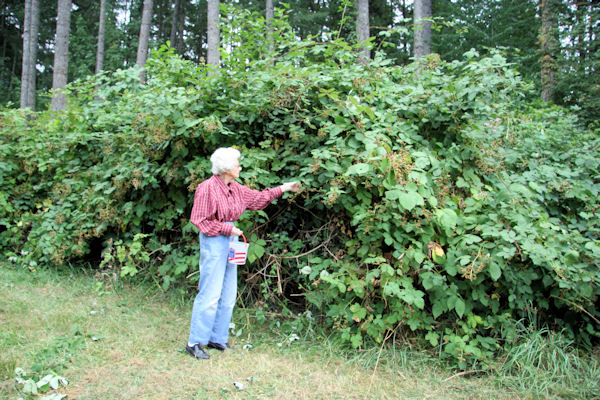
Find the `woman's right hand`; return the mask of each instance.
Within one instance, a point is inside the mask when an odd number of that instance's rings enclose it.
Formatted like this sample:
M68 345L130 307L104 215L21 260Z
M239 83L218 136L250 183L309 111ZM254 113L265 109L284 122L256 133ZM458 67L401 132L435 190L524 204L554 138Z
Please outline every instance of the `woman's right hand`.
M243 233L244 232L239 229L235 227L233 227L231 233L233 235L237 236L241 236Z
M288 182L281 185L282 191L285 192L291 191L292 192L297 192L302 188L300 184L294 181L295 182Z

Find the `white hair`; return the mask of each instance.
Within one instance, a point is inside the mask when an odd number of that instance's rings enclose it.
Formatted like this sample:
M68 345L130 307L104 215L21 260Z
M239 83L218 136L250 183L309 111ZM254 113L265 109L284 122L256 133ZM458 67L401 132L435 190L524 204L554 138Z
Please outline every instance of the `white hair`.
M212 165L211 171L215 175L220 175L234 168L241 154L239 150L229 147L227 148L219 148L212 154L210 158Z

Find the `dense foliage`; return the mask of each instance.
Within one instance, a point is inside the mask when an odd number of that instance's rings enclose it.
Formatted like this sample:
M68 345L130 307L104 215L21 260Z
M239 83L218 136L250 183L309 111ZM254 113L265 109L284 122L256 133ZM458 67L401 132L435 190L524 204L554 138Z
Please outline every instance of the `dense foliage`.
M463 0L459 1L432 1L434 28L432 48L444 61L461 60L464 53L472 48L484 55L491 49L504 48L508 59L525 79L536 84L539 89L532 96L539 96L542 39L539 35L541 23L540 1L493 0L485 1ZM578 114L589 124L599 120L599 39L597 33L600 23L600 3L592 0L571 1L558 0L543 2L552 7L553 35L557 44L550 56L554 65L553 100L556 104L579 107ZM176 52L186 59L202 64L206 55L206 1L154 0L150 44L150 48L156 49L171 40ZM341 38L351 43L355 42L356 3L348 0L332 0L325 2L296 0L283 2L274 1L275 7L285 10L292 32L297 38L325 41ZM413 2L378 0L370 0L369 5L370 31L374 47L399 65L407 65L413 55ZM111 71L129 67L135 63L143 0L107 0L107 7L104 70ZM0 99L2 106L19 107L24 1L6 0L0 7L0 36L2 51L0 55ZM100 2L88 0L73 0L69 54L69 81L84 78L95 71ZM40 2L40 26L37 64L37 110L47 107L52 80L54 41L56 25L56 1ZM222 27L226 30L238 29L232 22L236 17L233 7L254 11L265 17L265 2L222 1ZM228 52L235 46L222 37Z
M70 85L68 110L58 115L4 109L0 116L0 246L13 262L33 267L92 260L103 274L154 278L163 288L186 283L197 272L197 230L188 222L195 186L209 175L208 155L218 146L238 146L244 155L242 182L261 189L295 177L306 187L299 195L284 197L262 212L246 213L238 223L251 239L250 265L240 270L244 301L267 306L282 302L309 312L354 346L365 346L369 340L390 342L414 330L443 356L459 367L484 366L496 350L511 346L518 320L534 315L537 321L576 337L583 344L591 345L599 335L600 223L598 211L600 183L599 133L583 130L571 112L524 102L527 87L499 53L482 58L475 52L466 53L463 60L445 64L433 55L423 66L397 67L378 55L367 69L357 62L355 50L342 40L325 44L308 41L281 46L276 59L246 64L224 59L232 68L207 78L204 70L162 48L148 61L147 84L141 85L137 69L109 73ZM264 27L248 25L249 34Z
M560 31L556 35L566 43L561 50L562 57L557 57L558 70L556 94L556 103L569 106L576 105L579 109L578 114L591 123L597 126L600 119L600 76L598 72L600 68L600 44L597 32L600 30L600 3L589 0L563 6L558 16L559 20ZM573 39L564 40L565 36Z
M507 0L493 0L484 2L475 0L463 0L459 2L445 1L433 1L433 14L437 20L441 21L433 38L432 50L440 54L441 58L445 60L462 59L462 55L473 47L482 53L494 49L504 48L508 53L508 60L513 63L521 75L534 82L540 82L540 53L538 11L539 2L535 1Z

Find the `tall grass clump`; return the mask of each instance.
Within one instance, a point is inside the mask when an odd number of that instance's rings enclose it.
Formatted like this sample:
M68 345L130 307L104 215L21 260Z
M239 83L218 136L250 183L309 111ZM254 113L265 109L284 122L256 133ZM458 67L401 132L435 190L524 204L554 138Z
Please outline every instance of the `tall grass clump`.
M582 351L575 346L573 340L568 338L561 332L554 332L545 327L540 329L526 328L522 326L514 343L504 355L504 360L496 372L497 380L502 386L515 390L527 392L546 397L587 398L598 398L600 394L600 361L597 354L590 354Z

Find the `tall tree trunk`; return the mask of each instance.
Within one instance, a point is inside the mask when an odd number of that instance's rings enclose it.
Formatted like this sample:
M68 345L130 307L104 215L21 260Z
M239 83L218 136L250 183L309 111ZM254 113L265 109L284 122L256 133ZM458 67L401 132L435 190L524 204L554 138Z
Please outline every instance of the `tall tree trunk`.
M170 9L171 8L170 4L172 0L159 0L154 3L154 8L157 15L156 17L157 37L159 42L160 42L167 37L165 33L165 10L166 8Z
M204 8L196 5L191 5L192 9L193 16L191 16L192 20L192 30L197 36L192 45L195 53L197 57L195 61L199 64L206 64L206 47L205 45L207 42L206 36L207 32L207 16L202 12L208 10Z
M176 47L176 43L178 30L179 21L179 17L181 2L181 0L175 0L175 4L172 21L170 36L170 46L174 48Z
M268 51L270 57L274 52L274 43L273 32L272 21L274 18L274 9L273 0L266 0L266 19L267 31Z
M369 39L370 35L369 14L369 0L358 0L358 14L356 23L356 27L358 42L362 43ZM370 49L366 46L362 46L359 55L360 62L365 65L368 65L370 57Z
M186 2L183 2L180 7L178 20L177 26L176 43L176 50L178 54L183 54L184 52L185 43L183 35L185 25L186 11Z
M39 0L32 0L31 4L32 8L30 35L29 45L30 47L29 52L30 62L29 66L30 70L29 75L29 81L27 87L28 90L27 95L28 107L35 111L36 103L36 81L37 67L36 69L37 62L38 42L40 10Z
M28 107L28 89L31 59L29 54L30 50L30 42L31 38L30 31L31 28L32 0L25 0L25 2L23 32L22 64L21 81L21 90L20 107L24 108Z
M95 73L98 74L103 70L104 59L105 39L106 10L106 0L101 0L100 9L99 25L98 34L97 50L96 61L96 66Z
M17 62L17 57L15 56L13 56L13 60L11 73L9 79L8 93L12 93L13 83L13 78L15 75L16 66Z
M431 53L430 47L432 35L431 26L431 21L426 20L432 18L432 13L431 0L415 0L414 3L414 57L417 59L423 58L422 57Z
M220 42L219 33L220 35L219 26L220 17L219 4L219 0L208 0L207 19L207 64L214 67L214 71L209 70L208 75L210 75L218 70L220 62Z
M556 67L556 59L555 61L556 52L559 47L558 40L556 36L558 23L554 5L554 0L541 0L540 4L542 21L541 22L540 40L542 56L541 63L541 100L548 102L553 100L555 84L555 78L554 74Z
M7 59L6 55L7 45L7 40L5 36L4 36L2 40L2 60L6 60ZM5 71L2 67L0 70L0 84L5 81L4 80L4 75ZM2 21L2 25L3 27L5 23L5 19L3 15ZM16 59L13 52L12 60Z
M402 43L403 49L406 54L407 58L409 58L411 53L410 47L411 45L408 35L402 35ZM406 5L406 0L402 0L401 7L401 14L403 19L407 19L408 17L408 8Z
M152 16L153 0L144 0L143 4L142 19L140 29L136 62L137 66L141 69L143 69L145 65L147 59L148 51L148 47L150 32L150 27ZM142 82L144 79L144 74L142 70L141 75Z
M72 0L58 0L58 10L56 34L55 46L54 63L53 80L52 89L55 91L52 99L51 108L54 112L66 109L66 95L61 91L66 87L68 67L68 54L71 10L72 4Z

